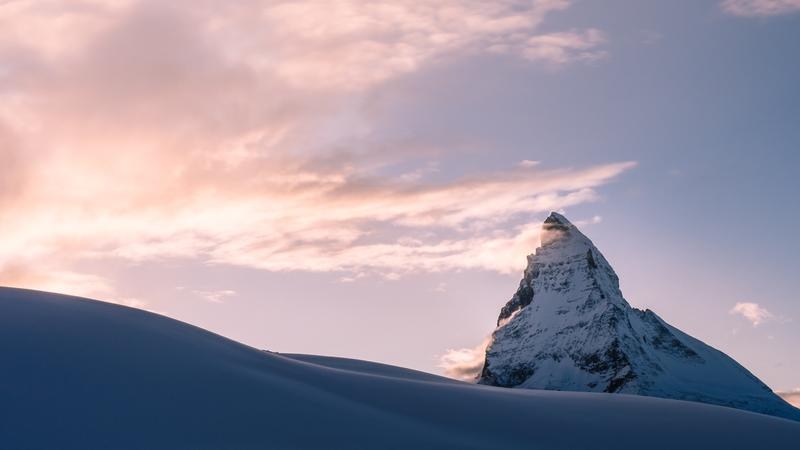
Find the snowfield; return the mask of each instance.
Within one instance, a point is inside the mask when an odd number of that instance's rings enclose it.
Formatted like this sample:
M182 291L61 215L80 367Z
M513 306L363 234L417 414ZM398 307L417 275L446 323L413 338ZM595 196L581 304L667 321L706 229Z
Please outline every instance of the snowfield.
M615 394L563 392L509 389L467 384L411 370L362 361L317 356L281 355L257 350L187 324L144 311L96 301L34 291L0 288L0 449L64 449L192 449L485 449L800 449L800 423L734 409L689 402Z

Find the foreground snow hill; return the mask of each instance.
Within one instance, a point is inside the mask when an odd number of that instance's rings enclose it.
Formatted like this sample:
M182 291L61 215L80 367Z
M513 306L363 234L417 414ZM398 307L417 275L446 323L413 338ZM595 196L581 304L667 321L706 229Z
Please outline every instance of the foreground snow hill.
M696 403L623 395L516 390L466 384L414 371L374 363L313 356L283 356L254 349L184 323L139 310L96 301L32 291L0 288L0 449L34 449L460 449L707 449L796 449L800 440L800 423L744 411Z

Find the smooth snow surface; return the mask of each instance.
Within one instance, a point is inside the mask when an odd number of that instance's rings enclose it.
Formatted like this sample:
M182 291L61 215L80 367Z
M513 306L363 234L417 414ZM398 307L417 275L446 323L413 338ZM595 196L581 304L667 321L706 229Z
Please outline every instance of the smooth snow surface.
M346 358L303 354L279 354L282 356L288 357L293 359L310 363L335 369L344 370L364 374L410 380L415 381L429 381L443 383L463 384L460 381L424 372L384 364L375 362Z
M796 449L800 440L800 423L732 409L687 402L622 395L515 390L466 384L388 366L342 359L307 356L287 357L254 349L184 323L139 310L106 303L32 291L0 288L0 449L200 450L205 449L474 449L491 450L514 449Z

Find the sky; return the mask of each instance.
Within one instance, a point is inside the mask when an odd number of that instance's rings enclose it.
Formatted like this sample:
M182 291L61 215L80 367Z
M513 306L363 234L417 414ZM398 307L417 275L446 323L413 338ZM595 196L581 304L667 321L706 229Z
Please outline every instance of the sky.
M296 0L292 1L0 0L0 284L92 297L162 313L266 350L358 357L442 374L454 360L469 358L492 331L500 307L514 294L527 256L537 247L540 222L553 210L563 212L593 240L618 272L626 299L635 307L652 309L671 324L730 354L778 392L800 391L799 229L800 81L800 0L651 1L479 0Z

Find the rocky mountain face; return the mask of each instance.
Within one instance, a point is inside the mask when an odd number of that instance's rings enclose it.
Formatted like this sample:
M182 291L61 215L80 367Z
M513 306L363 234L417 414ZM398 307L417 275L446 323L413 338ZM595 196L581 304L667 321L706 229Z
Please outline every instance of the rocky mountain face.
M489 385L520 388L633 394L710 403L800 420L800 410L789 405L747 370L725 354L684 333L668 324L652 311L632 308L621 293L617 276L608 262L590 240L562 215L553 212L543 223L541 245L528 259L528 265L517 291L501 310L478 382Z

